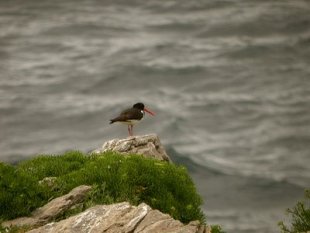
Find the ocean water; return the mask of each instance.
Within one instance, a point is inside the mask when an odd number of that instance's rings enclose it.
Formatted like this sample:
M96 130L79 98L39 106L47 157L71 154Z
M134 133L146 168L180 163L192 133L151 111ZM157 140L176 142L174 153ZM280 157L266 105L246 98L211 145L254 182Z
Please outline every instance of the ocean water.
M144 102L146 106L157 113L156 117L146 116L142 123L134 127L134 134L156 133L175 161L187 166L205 202L203 207L209 224L220 224L228 233L279 233L277 222L286 218L284 212L303 196L303 190L310 187L310 3L306 0L247 0L141 1L137 0L127 1L92 0L78 1L0 0L0 161L13 163L41 154L55 154L70 150L88 151L102 145L105 140L127 137L127 128L122 125L109 125L109 119L136 102Z

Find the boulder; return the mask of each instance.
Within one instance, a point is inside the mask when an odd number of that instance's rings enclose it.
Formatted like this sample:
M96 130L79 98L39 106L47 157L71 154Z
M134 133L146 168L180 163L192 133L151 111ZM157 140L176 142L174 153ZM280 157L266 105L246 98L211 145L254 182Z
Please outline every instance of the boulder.
M108 151L113 151L118 152L124 154L140 154L144 156L166 161L171 162L171 160L167 154L159 139L159 137L155 134L149 134L151 135L136 136L132 136L125 139L113 139L104 143L102 147L91 152L97 154Z
M92 188L89 186L83 185L75 188L72 191L65 195L54 199L42 207L38 208L32 213L30 217L23 217L8 221L3 222L2 224L4 227L17 226L21 226L25 225L30 226L40 226L45 224L55 219L69 209L75 205L80 203L84 201L88 193Z
M164 214L157 210L153 210L147 205L143 203L138 206L133 206L126 202L107 205L98 205L88 209L85 211L79 214L57 222L53 222L27 232L30 233L57 233L61 232L70 233L97 233L101 232L112 233L194 233L198 232L205 233L209 232L205 226L201 226L198 221L192 222L186 225L183 224L179 221L175 220L168 215Z

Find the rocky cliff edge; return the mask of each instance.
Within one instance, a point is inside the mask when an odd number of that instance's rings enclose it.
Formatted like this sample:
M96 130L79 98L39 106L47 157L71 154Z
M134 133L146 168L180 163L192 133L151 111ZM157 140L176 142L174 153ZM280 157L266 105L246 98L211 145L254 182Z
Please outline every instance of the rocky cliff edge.
M143 203L137 206L133 206L126 202L119 203L108 205L96 205L78 214L56 222L55 220L66 211L73 208L84 201L92 187L84 185L75 188L67 194L50 201L50 202L34 211L30 217L24 217L8 221L1 224L6 227L27 225L31 229L28 233L57 233L61 232L66 233L97 233L101 232L114 233L211 233L210 227L201 224L197 221L190 222L189 224L184 224L168 215L160 212ZM157 135L140 136L130 137L126 139L114 139L105 143L102 147L93 151L92 154L108 151L113 151L125 154L141 154L144 156L166 161L171 162L170 158L165 151Z

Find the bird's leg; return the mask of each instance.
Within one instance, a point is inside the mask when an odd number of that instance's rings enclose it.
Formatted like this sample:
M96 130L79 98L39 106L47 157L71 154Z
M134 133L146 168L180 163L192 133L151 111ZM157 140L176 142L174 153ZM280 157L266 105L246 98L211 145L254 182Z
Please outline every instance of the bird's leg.
M131 125L131 136L133 136L133 125Z
M129 136L131 136L130 125L128 125L128 130Z

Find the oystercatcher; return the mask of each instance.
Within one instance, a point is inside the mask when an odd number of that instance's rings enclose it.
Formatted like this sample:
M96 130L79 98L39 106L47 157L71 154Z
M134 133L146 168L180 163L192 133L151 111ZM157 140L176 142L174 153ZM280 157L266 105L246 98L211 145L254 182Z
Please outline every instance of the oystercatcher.
M153 116L155 115L153 112L146 108L145 107L143 103L139 102L139 103L134 104L132 108L127 109L121 112L120 115L110 120L110 124L114 123L115 122L120 122L128 125L128 130L129 136L133 136L133 125L141 120L145 114L145 112L146 112Z

